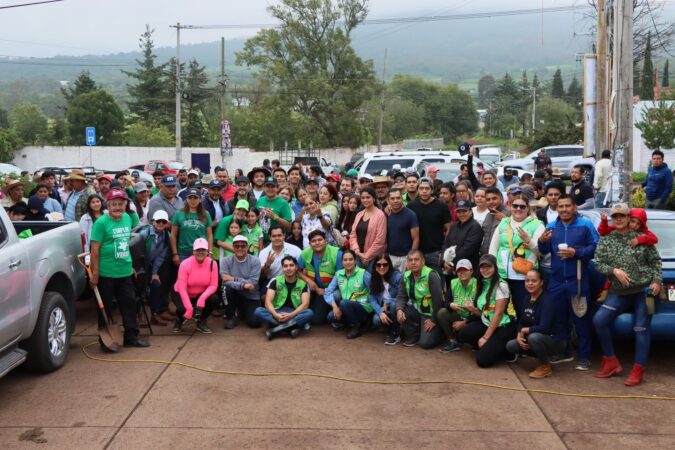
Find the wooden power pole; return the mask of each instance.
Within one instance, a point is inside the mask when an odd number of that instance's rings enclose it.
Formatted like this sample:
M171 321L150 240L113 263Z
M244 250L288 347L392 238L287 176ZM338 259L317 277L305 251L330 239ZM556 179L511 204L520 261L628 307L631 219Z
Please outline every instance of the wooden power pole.
M608 78L607 74L608 60L607 56L608 48L607 11L605 4L605 0L597 0L598 25L597 26L597 63L596 86L597 90L596 97L596 121L597 119L595 141L596 159L599 160L603 150L609 149L608 136L608 106L607 102L608 84Z
M383 81L381 97L379 118L378 135L378 152L381 151L382 139L383 125L385 105L385 100L386 78L386 67L387 53L387 49L385 48L384 56L383 69Z

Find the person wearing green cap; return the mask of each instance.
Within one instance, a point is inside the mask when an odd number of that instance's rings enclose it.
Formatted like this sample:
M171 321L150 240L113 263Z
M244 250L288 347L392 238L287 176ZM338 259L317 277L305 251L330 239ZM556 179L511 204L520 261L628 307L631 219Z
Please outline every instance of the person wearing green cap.
M292 212L289 203L278 195L277 189L278 185L277 180L273 177L268 177L265 181L264 187L265 195L260 198L257 203L257 207L260 212L260 224L263 229L266 243L269 239L269 231L270 227L276 224L283 226L286 231L290 231L292 220Z
M349 169L347 172L347 176L354 178L358 177L358 171L355 169Z

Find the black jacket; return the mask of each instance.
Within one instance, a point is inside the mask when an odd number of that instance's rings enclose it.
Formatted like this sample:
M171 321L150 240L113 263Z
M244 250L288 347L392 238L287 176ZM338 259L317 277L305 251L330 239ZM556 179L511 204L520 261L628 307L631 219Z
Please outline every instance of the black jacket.
M474 268L478 268L479 252L483 239L483 230L480 224L473 218L464 223L458 222L452 224L443 244L443 251L452 246L456 246L455 257L452 263L456 264L460 259L468 259L472 264Z
M249 189L246 200L249 202L249 207L252 208L256 206L257 201L255 197L255 194L250 190ZM230 213L233 213L235 209L236 203L238 202L239 198L238 199L238 194L234 194L236 195L226 203L229 209Z
M547 213L551 207L547 206L546 208L541 208L537 210L535 214L538 219L543 222L544 226L548 224Z
M207 195L202 201L205 210L209 212L213 221L216 221L215 214L215 208L212 200ZM218 202L223 213L223 218L231 214L233 210L229 209L225 201L219 196Z
M496 220L494 215L488 214L485 219L482 226L483 234L483 241L480 248L480 255L488 254L491 241L493 235L495 231L499 225L500 221ZM501 204L498 210L503 213L507 216L509 215L509 211L507 207Z

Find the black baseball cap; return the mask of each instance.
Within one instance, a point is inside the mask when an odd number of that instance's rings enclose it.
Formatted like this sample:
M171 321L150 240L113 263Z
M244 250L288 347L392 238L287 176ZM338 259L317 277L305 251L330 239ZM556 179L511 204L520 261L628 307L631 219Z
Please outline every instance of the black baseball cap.
M210 189L222 189L223 186L222 185L217 179L214 179L209 182L208 187Z
M196 188L191 188L188 190L187 197L189 197L194 196L200 198L201 196L200 190Z
M265 185L272 185L277 186L278 184L277 180L274 177L270 176L265 179Z
M236 177L235 182L235 184L243 183L250 184L250 181L248 177L241 175L243 176L240 176Z
M468 210L472 208L473 204L469 201L464 200L460 200L458 201L457 201L455 206L455 210Z

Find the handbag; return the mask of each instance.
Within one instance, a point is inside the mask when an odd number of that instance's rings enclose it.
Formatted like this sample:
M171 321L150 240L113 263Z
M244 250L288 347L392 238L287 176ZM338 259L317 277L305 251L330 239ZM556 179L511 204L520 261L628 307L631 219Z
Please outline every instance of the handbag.
M509 222L507 233L512 259L512 266L515 271L521 274L525 275L534 268L534 263L528 260L524 255L524 248L523 250L524 243L521 243L518 248L514 250L513 241L513 231L510 223ZM522 250L522 255L518 255L517 253L521 252Z

